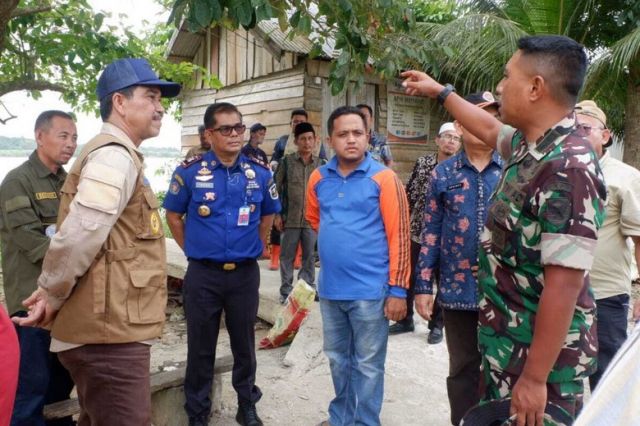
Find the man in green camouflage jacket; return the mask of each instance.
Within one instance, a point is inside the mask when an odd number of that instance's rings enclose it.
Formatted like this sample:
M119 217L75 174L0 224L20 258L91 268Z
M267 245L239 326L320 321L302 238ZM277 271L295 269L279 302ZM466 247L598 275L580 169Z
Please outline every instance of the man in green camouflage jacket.
M495 147L506 161L503 177L496 191L481 240L478 275L480 294L479 345L482 354L481 401L511 397L511 414L516 416L518 425L541 425L546 402L556 403L574 417L581 405L583 379L594 371L597 343L594 319L595 305L586 274L592 265L598 229L603 222L606 191L596 156L589 144L576 129L573 109L584 78L587 60L583 47L571 39L561 36L536 36L519 39L517 51L506 65L504 76L496 90L501 96L500 115L506 126L453 93L452 86L442 86L423 73L412 71L404 72L406 93L436 97L458 121L487 144Z

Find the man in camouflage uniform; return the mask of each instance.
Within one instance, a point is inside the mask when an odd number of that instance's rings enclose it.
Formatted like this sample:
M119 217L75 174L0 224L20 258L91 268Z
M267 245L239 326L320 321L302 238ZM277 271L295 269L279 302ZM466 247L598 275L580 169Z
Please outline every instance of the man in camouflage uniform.
M494 146L506 161L503 177L496 191L481 240L479 264L480 313L478 339L482 356L481 401L511 397L511 414L516 415L518 425L541 424L546 401L556 403L574 417L581 406L583 379L594 372L597 342L594 320L595 304L586 273L591 267L596 244L596 233L604 218L605 187L595 153L575 126L574 106L583 81L587 62L583 47L571 39L561 36L523 37L518 43L519 49L505 66L505 74L497 89L502 97L500 113L505 125L452 93L452 85L444 87L423 73L412 71L405 72L407 93L436 97L456 119L487 144Z

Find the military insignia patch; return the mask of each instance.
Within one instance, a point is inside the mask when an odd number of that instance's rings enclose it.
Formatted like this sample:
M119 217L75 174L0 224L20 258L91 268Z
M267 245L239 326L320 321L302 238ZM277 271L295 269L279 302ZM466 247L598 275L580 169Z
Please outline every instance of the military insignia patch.
M269 192L271 199L275 200L278 199L278 194L277 189L275 183L272 183L270 187L269 188Z
M247 179L251 180L255 179L256 175L255 171L251 169L246 169L245 171L245 175Z
M157 211L153 211L151 215L150 222L151 231L153 235L158 235L160 232L161 227L161 223L159 215Z
M174 180L178 182L179 185L184 186L184 181L180 175L176 173L175 173L173 177L174 177Z
M170 186L169 191L171 194L176 195L179 193L181 188L178 182L177 181L173 181Z

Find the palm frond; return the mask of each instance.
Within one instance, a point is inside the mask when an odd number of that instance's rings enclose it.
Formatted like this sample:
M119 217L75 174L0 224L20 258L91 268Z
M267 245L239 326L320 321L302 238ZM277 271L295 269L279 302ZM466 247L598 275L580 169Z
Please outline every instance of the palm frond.
M504 66L517 47L517 40L526 34L518 24L508 19L499 17L492 14L468 14L444 25L419 26L424 37L442 48L443 55L439 58L440 70L436 77L447 77L448 81L455 82L463 91L476 90L486 90L494 87L501 78Z
M611 71L616 74L619 75L632 66L640 65L640 26L633 31L615 43L611 48Z

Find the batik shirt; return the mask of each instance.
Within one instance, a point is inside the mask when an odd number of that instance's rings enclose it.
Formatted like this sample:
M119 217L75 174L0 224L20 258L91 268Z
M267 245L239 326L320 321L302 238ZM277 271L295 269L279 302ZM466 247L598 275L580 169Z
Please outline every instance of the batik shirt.
M502 127L497 143L498 150L507 162L502 178L496 191L481 240L479 259L479 273L480 307L478 339L482 355L493 368L518 375L522 372L533 337L535 322L541 295L545 285L544 266L553 265L587 271L592 267L597 231L604 219L605 186L597 158L588 142L578 135L575 129L575 118L573 114L562 120L535 143L527 144L522 133L507 126ZM579 295L565 342L547 380L552 383L569 381L587 376L595 370L598 346L594 323L595 303L585 272L584 285Z
M459 310L478 310L477 292L477 282L471 268L477 265L479 238L485 223L490 197L500 178L502 167L502 160L497 153L493 153L490 161L482 171L478 171L469 161L465 152L461 152L439 164L433 171L427 192L424 213L424 228L421 239L421 248L416 269L415 294L433 294L434 280L438 279L439 304L445 308Z
M437 153L433 153L418 158L415 164L406 186L406 190L410 211L410 226L411 240L419 244L424 223L423 212L424 214L425 199L431 174L437 164Z
M372 134L369 142L368 149L369 153L371 154L372 158L382 164L387 165L393 161L391 150L387 142L386 138L382 135L372 130Z

